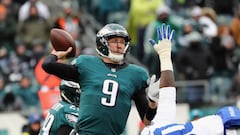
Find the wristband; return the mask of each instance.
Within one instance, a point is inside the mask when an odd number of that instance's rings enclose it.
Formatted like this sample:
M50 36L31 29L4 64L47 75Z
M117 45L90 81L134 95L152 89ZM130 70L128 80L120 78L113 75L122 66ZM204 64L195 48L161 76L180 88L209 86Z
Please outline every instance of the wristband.
M159 55L161 67L161 71L164 71L169 70L173 71L173 66L171 58L171 56L169 56Z

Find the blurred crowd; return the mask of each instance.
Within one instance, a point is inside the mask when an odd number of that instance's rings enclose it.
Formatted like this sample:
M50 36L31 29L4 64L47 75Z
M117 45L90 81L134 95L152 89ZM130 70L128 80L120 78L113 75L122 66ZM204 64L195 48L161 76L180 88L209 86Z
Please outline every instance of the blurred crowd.
M240 93L240 0L135 0L47 0L0 0L0 112L11 111L38 112L41 110L38 92L56 89L60 82L59 80L43 72L40 67L43 57L51 51L51 43L49 39L49 33L52 28L58 28L63 29L70 33L76 41L77 51L78 55L85 54L96 55L95 50L95 35L99 28L107 23L114 22L124 25L127 29L131 37L131 47L129 57L130 62L140 64L147 68L150 74L155 74L159 77L160 70L158 57L148 42L149 38L157 39L156 28L163 23L171 24L169 25L175 29L175 37L173 44L172 56L175 70L175 77L177 81L189 81L206 80L209 84L208 89L210 96L208 101L226 104L239 99ZM178 102L186 102L192 105L205 103L204 94L206 88L202 85L186 85L183 89L186 98ZM55 81L47 81L52 77Z
M1 0L0 3L0 74L0 111L24 111L28 113L31 110L37 112L41 110L38 93L40 89L44 91L55 89L59 86L60 80L57 78L47 74L41 69L41 63L44 56L52 50L49 38L50 30L53 28L63 29L70 33L76 42L77 51L77 55L80 53L95 54L92 43L95 43L93 35L97 29L97 27L90 26L89 20L81 17L82 12L80 10L78 1L62 0L61 2L57 1L27 0L20 1L8 0Z

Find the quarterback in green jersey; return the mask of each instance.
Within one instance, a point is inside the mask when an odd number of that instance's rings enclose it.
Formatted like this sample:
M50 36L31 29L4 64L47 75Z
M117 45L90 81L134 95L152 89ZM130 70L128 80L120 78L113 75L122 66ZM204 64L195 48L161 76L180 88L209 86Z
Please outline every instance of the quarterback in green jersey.
M106 25L101 29L99 31L96 36L96 49L99 56L79 55L72 64L67 64L59 62L58 60L66 58L65 56L71 51L71 47L64 51L59 51L53 50L52 53L45 58L42 67L48 73L53 74L63 79L78 82L81 87L81 98L80 104L81 108L79 112L78 122L75 129L78 134L85 135L119 135L123 132L131 109L132 101L134 101L140 117L145 124L149 124L156 112L156 103L148 101L145 90L148 86L148 82L149 76L147 70L139 66L132 64L127 64L124 60L130 45L130 37L124 27L118 24L112 23Z
M62 100L57 103L50 109L46 118L40 130L40 134L38 135L66 135L70 133L74 128L75 123L77 122L78 116L79 106L80 88L79 84L74 82L62 80L60 87L60 95Z

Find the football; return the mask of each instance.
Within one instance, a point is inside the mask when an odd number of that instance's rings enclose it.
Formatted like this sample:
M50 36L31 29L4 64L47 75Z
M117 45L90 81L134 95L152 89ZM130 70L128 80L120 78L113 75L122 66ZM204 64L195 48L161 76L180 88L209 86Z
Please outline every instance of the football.
M53 48L57 51L64 51L68 49L70 47L72 47L72 51L66 56L68 58L75 57L76 51L76 47L75 42L71 35L67 32L64 30L56 28L52 28L54 29L51 29L50 34L50 40Z

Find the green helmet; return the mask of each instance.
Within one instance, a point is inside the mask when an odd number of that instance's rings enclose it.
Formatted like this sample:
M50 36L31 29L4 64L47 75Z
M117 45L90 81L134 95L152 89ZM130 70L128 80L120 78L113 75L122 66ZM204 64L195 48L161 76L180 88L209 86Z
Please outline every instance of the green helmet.
M69 103L74 105L79 106L80 98L80 92L81 94L80 85L78 83L70 81L62 80L59 89L60 87L60 93L62 100L63 100Z
M100 29L96 36L96 43L97 47L96 50L99 55L103 57L107 57L114 61L118 62L123 60L127 52L128 48L130 44L130 37L126 29L121 25L113 23L111 23L106 25L101 29ZM120 55L116 55L112 54L112 53L109 48L107 40L113 37L121 37L125 39L125 45L126 45L124 54L122 56Z

